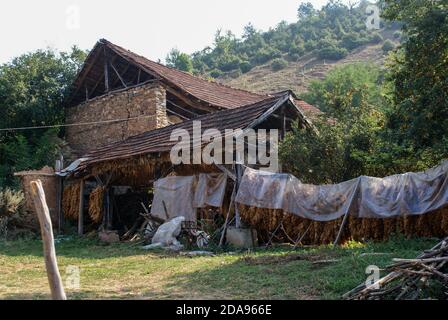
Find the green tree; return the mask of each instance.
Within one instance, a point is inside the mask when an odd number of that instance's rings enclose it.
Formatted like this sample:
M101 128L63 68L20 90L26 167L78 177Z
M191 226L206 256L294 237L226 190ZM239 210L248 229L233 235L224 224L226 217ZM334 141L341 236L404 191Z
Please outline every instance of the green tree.
M10 62L0 66L0 128L9 128L63 124L64 118L63 104L69 92L70 86L78 70L86 56L85 52L74 46L71 51L59 53L49 50L40 50L17 57ZM13 172L15 171L39 167L48 164L52 165L60 140L57 135L63 133L56 130L37 129L33 130L18 131L14 130L0 131L0 186L14 185Z
M188 54L180 52L179 50L174 48L170 52L167 56L165 60L166 64L171 67L187 72L192 73L193 71L193 63L191 58Z
M388 0L383 2L384 7L383 16L390 20L396 20L401 22L406 41L402 45L400 50L395 54L392 62L391 79L394 85L394 101L395 107L389 119L389 126L394 133L397 143L412 146L416 151L439 146L448 136L448 1L432 1L406 0L396 1ZM448 156L445 152L444 156Z
M301 19L299 20L308 18L314 15L316 12L313 6L310 2L306 2L308 3L301 3L298 9L298 18Z
M317 184L336 183L351 179L364 174L374 175L385 171L379 170L374 157L380 143L380 134L384 124L384 113L368 103L365 98L361 96L361 105L353 105L354 95L364 95L365 91L351 90L338 103L334 110L323 115L313 121L316 131L304 128L300 128L296 125L280 144L280 156L284 169L292 173L304 182Z
M383 73L379 67L371 64L363 63L356 63L343 66L337 67L328 72L324 80L311 81L309 92L303 95L304 99L310 103L317 106L323 111L334 114L338 112L346 103L346 98L349 93L351 98L351 106L356 107L361 106L364 98L367 103L380 109L385 110L388 105L385 97L387 92L382 85Z
M382 49L384 53L387 53L391 51L395 48L395 44L390 40L389 39L385 41L382 46Z

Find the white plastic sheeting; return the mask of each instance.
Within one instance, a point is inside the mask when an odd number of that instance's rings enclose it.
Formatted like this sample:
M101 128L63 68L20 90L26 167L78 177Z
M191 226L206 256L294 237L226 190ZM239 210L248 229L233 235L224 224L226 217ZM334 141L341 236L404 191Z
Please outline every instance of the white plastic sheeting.
M424 172L399 174L383 178L361 177L334 185L317 185L303 184L294 176L287 174L273 174L246 168L235 201L248 206L272 209L279 209L306 218L317 221L332 221L346 214L362 218L385 218L402 215L418 215L438 209L448 204L448 160L440 165Z
M207 206L220 207L222 206L223 200L225 193L226 186L227 180L227 175L223 174L204 174L200 173L198 177L198 181L195 190L194 207L198 208L202 208Z
M151 214L165 220L167 220L164 207L166 207L167 214L169 219L180 216L184 216L187 221L196 221L196 211L193 207L193 184L195 177L193 176L170 176L154 182L154 196L151 208Z
M223 174L200 174L197 176L171 176L157 180L154 184L154 196L151 208L151 214L166 220L165 208L164 210L164 202L169 219L179 216L184 216L187 221L196 221L196 208L200 208L208 206L221 207L225 192L227 180L227 175Z

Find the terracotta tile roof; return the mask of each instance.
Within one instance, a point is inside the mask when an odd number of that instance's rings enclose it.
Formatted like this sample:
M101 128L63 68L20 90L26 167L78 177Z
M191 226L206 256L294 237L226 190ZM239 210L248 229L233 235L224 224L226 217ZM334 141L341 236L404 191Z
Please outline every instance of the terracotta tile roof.
M301 109L302 109L306 116L313 118L314 117L318 115L322 114L322 111L316 107L310 104L309 104L303 100L299 99L294 99L295 104Z
M198 99L220 108L234 108L253 103L266 99L267 95L259 94L243 90L230 87L216 82L203 79L182 71L162 65L132 52L112 43L104 39L99 41L112 50L126 59L133 62L149 72L161 78L161 80L172 86L177 87L186 93Z
M101 162L129 158L135 156L140 156L145 154L165 152L169 151L178 141L170 141L170 137L173 130L178 129L185 129L192 135L193 125L193 121L201 121L201 127L202 131L209 129L217 129L222 132L226 129L242 129L246 128L255 120L278 103L284 102L290 96L269 97L262 101L244 107L219 111L207 114L188 121L149 131L145 133L131 137L123 141L113 143L93 150L82 157L87 159L83 161L76 170L76 172L82 171L88 167Z

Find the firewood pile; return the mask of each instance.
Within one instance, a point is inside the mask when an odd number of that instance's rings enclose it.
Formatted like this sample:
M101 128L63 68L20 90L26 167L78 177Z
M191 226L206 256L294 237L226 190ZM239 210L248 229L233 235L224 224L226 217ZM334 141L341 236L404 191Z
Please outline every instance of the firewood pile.
M424 252L414 259L393 259L394 263L385 269L390 272L385 276L374 283L369 285L363 284L344 294L343 298L350 300L393 300L440 299L448 299L448 236L431 249Z

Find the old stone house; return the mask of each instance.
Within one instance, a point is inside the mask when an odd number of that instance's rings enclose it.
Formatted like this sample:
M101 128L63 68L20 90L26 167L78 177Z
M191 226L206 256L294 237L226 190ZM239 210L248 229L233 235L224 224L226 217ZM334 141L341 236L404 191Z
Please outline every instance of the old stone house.
M79 233L83 233L84 228L87 224L106 229L131 228L141 209L141 202L150 203L147 190L152 188L155 181L168 175L198 175L202 173L225 173L230 181L221 213L228 212L232 185L236 191L241 170L239 164L227 165L173 165L168 155L175 142L170 140L170 134L175 128L193 132L193 121L201 121L203 130L212 128L222 131L226 129L265 129L277 128L283 133L290 129L293 121L297 121L303 126L312 127L310 119L321 111L299 99L290 91L267 94L260 94L237 89L159 64L103 39L94 46L72 86L72 94L66 106L66 139L78 159L58 174L64 178L64 190L62 196L62 207L59 213L60 225L63 217L78 221Z
M249 92L229 87L215 82L202 79L181 71L154 62L101 38L90 53L72 86L72 94L66 107L66 123L70 126L66 130L66 140L79 157L87 151L106 144L124 140L132 136L217 111L236 108L265 100L271 96ZM298 99L294 101L306 117L320 111L316 108Z

